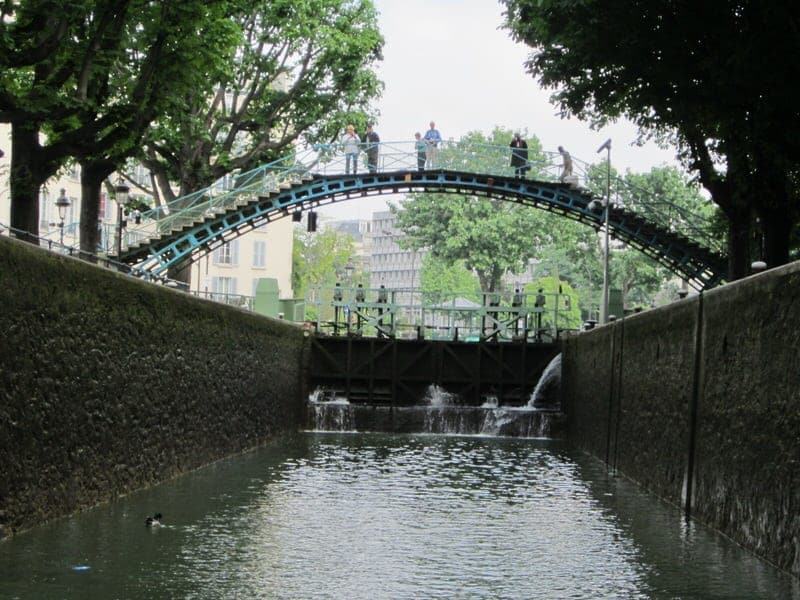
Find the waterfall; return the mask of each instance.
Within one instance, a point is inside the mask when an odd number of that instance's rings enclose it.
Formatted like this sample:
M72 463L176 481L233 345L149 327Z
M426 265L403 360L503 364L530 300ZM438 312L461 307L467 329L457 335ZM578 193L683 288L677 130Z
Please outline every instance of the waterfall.
M454 404L458 396L449 392L448 392L436 384L429 385L423 398L423 402L433 407L437 407L446 406Z
M530 406L502 406L496 396L488 394L482 398L482 404L478 406L463 406L457 394L451 393L436 385L429 385L419 405L409 406L372 405L355 402L351 404L348 399L337 395L331 390L317 389L309 395L307 405L307 425L311 430L323 432L356 432L419 433L516 437L549 437L562 431L564 424L563 415L557 411Z
M561 354L558 355L552 359L543 372L528 402L528 407L553 406L559 404L558 391L560 390L561 378Z
M496 402L494 407L485 409L484 418L479 433L483 435L497 436L503 434L503 428L514 421L517 416L510 409L497 408ZM521 411L513 411L518 413Z
M311 419L314 431L355 431L353 408L346 398L336 396L329 391L317 388L309 395L308 402L311 412Z

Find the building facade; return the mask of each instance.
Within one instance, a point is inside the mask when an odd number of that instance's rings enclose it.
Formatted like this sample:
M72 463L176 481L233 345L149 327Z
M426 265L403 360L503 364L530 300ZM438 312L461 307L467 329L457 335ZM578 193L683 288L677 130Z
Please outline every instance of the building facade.
M398 297L398 302L408 302L413 294L421 285L421 273L422 261L427 252L423 250L409 250L401 247L400 242L405 234L397 228L395 215L388 211L373 212L372 219L372 240L370 260L370 288L377 288L382 285L389 289L396 290L403 290L408 293Z
M191 290L199 293L253 296L259 278L273 278L277 280L281 298L291 298L293 294L291 285L293 236L291 219L280 219L250 232L199 259L191 268ZM81 189L79 164L67 167L43 186L39 200L39 236L57 243L61 238L61 223L55 202L63 188L70 203L63 222L63 241L65 246L78 247ZM10 225L10 192L9 177L11 158L10 125L0 123L0 149L4 153L0 160L0 225ZM99 224L103 248L111 247L116 236L118 207L115 202L102 193ZM149 185L149 173L139 166L130 176L145 187ZM140 198L152 206L153 199L132 186L131 195ZM116 181L116 173L110 180Z

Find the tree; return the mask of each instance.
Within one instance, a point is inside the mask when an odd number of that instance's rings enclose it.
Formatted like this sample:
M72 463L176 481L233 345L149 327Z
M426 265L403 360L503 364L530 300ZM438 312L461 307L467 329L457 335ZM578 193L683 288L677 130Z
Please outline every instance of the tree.
M94 137L85 139L74 146L81 168L82 196L81 200L80 243L83 250L95 252L98 245L98 217L101 187L108 176L116 170L122 170L126 160L139 154L142 136L155 118L174 108L175 102L206 86L222 73L227 72L239 35L238 29L229 17L232 12L240 9L237 2L218 2L210 5L198 2L148 4L135 12L136 18L127 22L121 46L126 50L119 54L127 60L118 60L101 72L106 81L105 87L115 92L102 103L96 103L94 113L87 112L81 120L97 119L101 112L124 105L124 112L117 111L118 118Z
M454 294L467 299L480 302L480 285L476 275L466 268L462 260L451 264L427 253L422 260L421 273L421 290L423 294L423 303L438 303L446 299L452 298Z
M655 167L646 173L626 173L622 178L612 169L612 187L615 197L625 205L664 227L676 227L683 231L695 227L703 228L709 226L708 222L698 220L712 217L715 210L712 204L700 194L697 186L675 167ZM571 283L578 294L581 304L586 310L599 305L603 274L603 246L601 236L592 228L552 215L546 215L548 230L552 232L550 240L539 249L537 273L561 278ZM610 286L622 290L624 306L639 305L651 305L658 291L671 276L668 270L636 249L618 242L611 245ZM605 193L606 162L590 166L587 176L587 187L598 196Z
M168 202L175 198L171 183L177 183L180 196L193 192L238 169L245 171L281 157L303 135L308 141L331 140L349 120L364 122L371 102L380 94L381 85L374 71L375 64L380 60L383 40L377 26L376 12L371 0L255 0L235 18L242 34L229 71L219 73L184 97L174 99L175 107L148 130L141 160L155 174L162 195Z
M96 245L100 183L121 161L135 151L145 127L159 111L159 98L168 93L184 94L187 81L203 81L202 75L191 69L200 56L217 55L216 42L200 41L209 20L225 23L230 2L205 3L200 1L154 2L147 0L33 0L22 3L3 3L0 25L0 66L6 67L0 74L0 119L12 124L12 226L36 234L38 230L38 194L40 186L73 156L84 164L81 245L94 252ZM47 141L42 145L40 134L47 133ZM213 34L212 40L225 37Z
M401 208L391 207L397 216L398 227L406 233L406 244L413 248L426 248L436 258L450 265L462 261L466 268L475 272L483 292L492 292L500 289L505 274L522 270L529 259L536 255L536 249L548 235L542 227L541 212L501 200L470 198L458 195L425 193L408 195ZM509 163L507 150L513 132L498 127L488 137L479 132L470 132L460 140L459 145L490 144L498 147L497 159ZM529 154L532 162L541 161L541 146L537 138L528 136ZM440 161L447 164L449 152L461 153L457 144L455 149L445 148L441 150ZM469 167L479 169L480 164Z
M546 298L545 310L542 314L541 325L546 328L555 327L559 329L579 329L582 323L581 312L578 294L567 281L551 276L544 276L526 285L524 291L528 296L528 305L532 304L531 299L535 297L541 289ZM554 316L558 310L558 317ZM555 302L559 303L556 307Z
M313 287L333 287L341 278L347 264L355 264L353 260L355 251L353 239L350 235L329 228L316 233L307 233L295 227L292 264L292 285L296 297L305 297ZM356 272L352 278L353 283L363 283L364 274Z
M790 94L765 94L766 90L782 89L781 82L797 80L799 65L785 57L797 55L799 39L794 30L798 17L798 7L791 3L776 5L750 0L734 3L717 0L697 3L651 2L613 2L609 0L502 0L506 6L506 25L515 38L535 48L526 67L544 85L555 90L553 98L565 114L575 114L599 124L623 115L637 123L644 136L671 138L679 144L680 155L728 218L729 270L733 279L748 273L753 209L759 212L766 237L768 263L776 265L788 260L789 234L800 213L795 182L800 158L800 117Z

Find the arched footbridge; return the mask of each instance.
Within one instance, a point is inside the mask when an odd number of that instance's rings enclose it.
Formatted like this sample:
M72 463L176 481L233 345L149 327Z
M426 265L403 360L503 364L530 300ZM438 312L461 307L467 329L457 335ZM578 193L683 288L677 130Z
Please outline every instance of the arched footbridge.
M375 172L368 172L366 164L360 164L357 173L345 173L344 157L336 145L317 146L248 172L232 175L212 186L146 212L126 230L119 259L131 265L139 274L164 275L171 268L194 262L217 247L261 225L335 202L386 194L413 192L449 193L500 199L555 213L600 230L604 226L604 200L592 194L586 186L588 167L577 160L573 176L560 181L561 164L558 154L543 154L529 162L525 178L517 178L510 164L510 148L447 141L440 146L436 163L425 166L412 143L379 143ZM613 195L608 217L611 236L645 253L698 289L712 288L724 280L727 262L702 218L664 200L628 192L628 205L615 204Z

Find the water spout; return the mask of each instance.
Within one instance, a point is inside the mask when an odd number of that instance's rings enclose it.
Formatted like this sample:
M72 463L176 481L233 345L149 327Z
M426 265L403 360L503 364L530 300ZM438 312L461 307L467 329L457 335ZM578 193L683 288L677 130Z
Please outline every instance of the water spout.
M543 372L528 402L528 407L535 408L557 406L560 401L560 397L562 355L560 353L552 359Z

